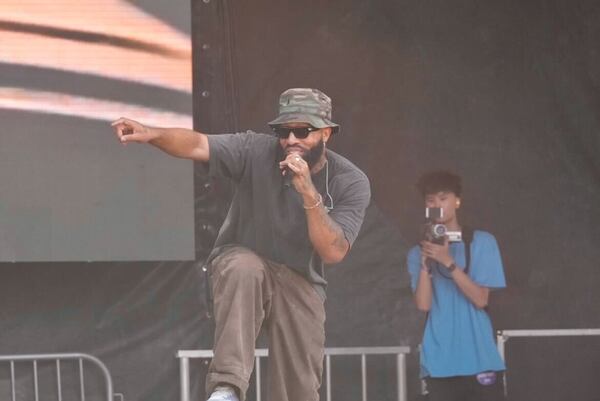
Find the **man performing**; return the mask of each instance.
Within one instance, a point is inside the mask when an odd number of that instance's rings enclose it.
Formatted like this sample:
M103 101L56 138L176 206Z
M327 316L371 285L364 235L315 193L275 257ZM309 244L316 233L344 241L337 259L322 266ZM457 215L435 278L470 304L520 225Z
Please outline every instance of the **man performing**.
M269 123L275 136L249 132L237 134L207 135L186 129L148 127L123 117L112 124L121 143L135 142L149 143L171 155L208 163L210 175L231 178L236 188L229 211L207 262L214 299L215 332L214 355L206 380L206 388L209 401L244 401L254 363L255 341L264 323L269 339L269 367L268 396L270 401L315 401L319 399L325 338L324 329L325 315L324 304L326 283L323 265L338 263L345 257L358 234L370 197L369 183L366 175L345 158L325 148L330 136L339 131L339 126L331 121L331 99L317 89L295 88L283 92L279 101L279 116Z
M445 225L449 233L462 232L462 241L455 238L450 243L448 236L435 240L425 240L409 251L407 262L417 308L428 313L422 344L421 359L421 377L425 379L430 401L469 401L500 400L503 396L501 382L496 373L506 369L495 345L491 322L485 310L491 289L505 287L505 279L499 250L494 235L478 230L473 232L460 226L457 215L461 200L461 181L459 176L445 171L436 171L421 176L418 186L427 208L441 208L443 213L434 223Z

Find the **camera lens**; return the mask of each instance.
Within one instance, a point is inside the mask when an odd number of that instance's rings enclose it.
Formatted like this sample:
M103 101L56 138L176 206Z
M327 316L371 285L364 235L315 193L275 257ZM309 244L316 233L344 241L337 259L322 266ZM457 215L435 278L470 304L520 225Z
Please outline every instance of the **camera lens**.
M437 224L432 227L432 233L434 237L438 238L443 237L446 233L447 230L446 229L445 225L441 224Z

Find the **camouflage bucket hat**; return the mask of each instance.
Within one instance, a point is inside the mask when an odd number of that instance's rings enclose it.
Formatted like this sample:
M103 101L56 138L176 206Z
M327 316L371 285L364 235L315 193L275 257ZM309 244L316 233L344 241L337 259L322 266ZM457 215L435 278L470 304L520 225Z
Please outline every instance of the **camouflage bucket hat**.
M293 122L307 123L316 128L321 128L332 127L332 133L337 133L340 129L339 125L331 121L332 104L330 98L322 92L316 89L304 88L294 88L284 91L281 95L279 101L279 116L274 120L268 123L271 127Z

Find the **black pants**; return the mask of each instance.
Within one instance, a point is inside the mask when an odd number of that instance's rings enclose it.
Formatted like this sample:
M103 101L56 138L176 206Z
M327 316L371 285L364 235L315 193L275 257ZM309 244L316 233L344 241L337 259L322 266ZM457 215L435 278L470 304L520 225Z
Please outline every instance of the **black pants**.
M427 401L500 401L504 400L502 372L498 372L496 383L489 385L484 385L480 384L475 376L459 376L444 378L434 378L428 377L425 379L427 386L428 394Z

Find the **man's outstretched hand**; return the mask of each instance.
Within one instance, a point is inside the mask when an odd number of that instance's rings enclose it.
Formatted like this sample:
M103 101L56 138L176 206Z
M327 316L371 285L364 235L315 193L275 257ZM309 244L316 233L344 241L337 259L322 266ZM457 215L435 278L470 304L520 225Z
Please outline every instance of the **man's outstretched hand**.
M146 143L157 138L158 135L149 128L136 121L122 117L112 123L111 125L117 137L121 143L125 144L129 142Z

